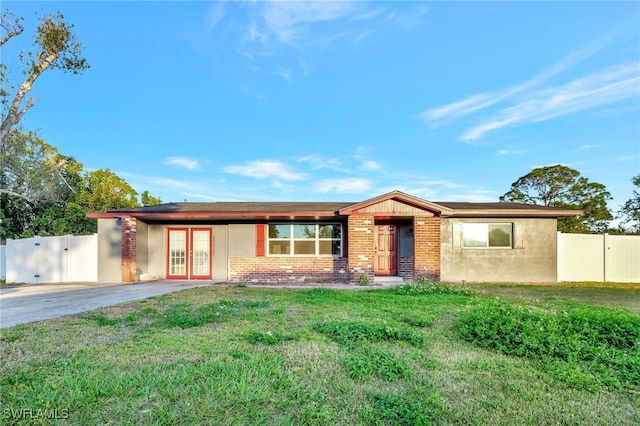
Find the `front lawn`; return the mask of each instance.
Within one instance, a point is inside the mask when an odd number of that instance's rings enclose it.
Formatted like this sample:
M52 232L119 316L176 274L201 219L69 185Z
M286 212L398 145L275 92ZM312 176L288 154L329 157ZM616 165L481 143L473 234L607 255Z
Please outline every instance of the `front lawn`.
M410 285L386 290L280 289L211 286L188 290L74 316L1 330L0 424L49 424L52 420L65 424L293 424L396 424L477 425L558 424L621 425L640 424L640 313L603 307L596 296L578 305L565 296L537 298L512 297L519 287L509 288L510 297L497 299L489 290L429 285Z

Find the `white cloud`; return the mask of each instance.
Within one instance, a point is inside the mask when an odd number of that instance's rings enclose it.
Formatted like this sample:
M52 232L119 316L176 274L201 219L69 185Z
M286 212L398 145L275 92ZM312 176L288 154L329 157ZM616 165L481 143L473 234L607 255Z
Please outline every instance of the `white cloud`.
M372 171L373 170L377 170L381 169L381 168L380 164L375 161L369 160L365 160L364 162L363 160L362 167L363 169Z
M437 201L447 202L445 201L458 202L495 202L498 200L499 196L497 192L488 190L480 189L476 189L466 193L449 194L442 199Z
M528 152L527 150L505 149L500 149L496 151L497 156L498 155L519 155L524 154Z
M344 171L341 160L337 158L329 158L316 154L311 154L305 156L299 157L294 161L302 163L308 163L311 167L311 168L316 170L323 169L329 169L339 171Z
M638 161L639 159L639 158L638 154L635 154L631 155L627 155L618 157L614 160L622 162L633 161Z
M273 177L289 181L302 180L306 178L306 175L302 173L298 173L288 170L287 166L283 163L278 161L263 160L262 160L248 162L243 165L235 165L224 167L223 171L227 173L250 177L258 179L272 178Z
M184 189L193 188L193 182L183 181L167 178L148 176L147 181L151 184L155 185L158 187L165 187L173 189Z
M207 30L210 32L214 30L215 28L225 16L226 14L225 2L214 2L209 8L206 17Z
M407 31L413 31L419 28L423 25L422 17L430 11L430 7L423 4L411 8L407 11L393 11L387 14L384 20L385 22L396 26Z
M247 7L243 8L248 14L247 20L242 26L238 53L252 62L251 70L289 80L298 75L309 75L314 65L311 61L313 51L326 49L341 43L358 44L383 28L390 28L402 31L409 31L419 27L428 8L420 7L407 7L391 15L387 11L398 8L390 5L381 6L373 2L345 0L341 1L265 1L253 2ZM217 22L219 13L213 14L212 21Z
M352 2L331 2L317 1L305 2L299 1L289 2L277 1L266 3L266 7L264 15L264 20L265 24L278 40L286 43L294 41L300 36L300 32L305 30L305 25L326 21L338 20L351 14L354 10L356 5Z
M614 31L601 37L582 48L568 55L553 65L521 84L501 90L482 94L473 95L465 99L438 108L430 109L421 114L422 118L434 124L440 120L450 121L469 114L476 111L484 109L509 98L530 88L540 84L570 67L593 55L604 48L606 44L613 36Z
M317 183L315 187L315 192L324 193L330 192L346 194L361 193L370 189L371 185L369 180L358 178L346 178L344 179L326 179Z
M277 69L271 73L273 75L279 76L286 80L290 80L293 74L292 70L289 69L284 67L277 67Z
M193 182L191 182L150 175L143 175L122 171L118 171L117 174L132 181L136 181L140 183L136 186L153 187L145 189L162 189L183 190L195 187Z
M370 171L381 170L381 165L377 162L373 160L367 159L368 155L371 150L368 146L360 146L355 149L355 151L352 157L360 163L359 167L363 170Z
M243 84L238 86L238 90L239 88L240 92L255 99L259 101L263 101L267 99L268 98L264 95L260 93L254 92L254 90L248 86Z
M564 85L547 88L536 88L575 65L603 50L617 34L619 30L614 30L566 56L559 61L523 83L510 87L485 93L476 94L446 105L429 109L420 114L420 117L432 126L446 124L471 114L480 112L496 105L509 103L486 118L479 117L480 123L467 130L460 139L467 142L483 138L487 133L504 127L548 120L565 115L608 105L637 96L640 84L640 62L624 64L574 80Z
M184 157L169 157L165 160L165 164L185 168L191 170L200 170L201 166L199 161L197 160Z
M605 70L570 82L562 86L534 91L526 94L526 98L515 105L500 110L486 121L468 130L462 135L461 140L468 141L482 138L487 133L504 127L543 121L613 103L636 98L640 88L640 62L613 67Z
M448 122L469 114L477 110L483 109L494 104L504 97L504 94L497 93L492 93L473 95L465 99L440 107L428 110L422 113L421 117L432 124L436 124L443 120Z

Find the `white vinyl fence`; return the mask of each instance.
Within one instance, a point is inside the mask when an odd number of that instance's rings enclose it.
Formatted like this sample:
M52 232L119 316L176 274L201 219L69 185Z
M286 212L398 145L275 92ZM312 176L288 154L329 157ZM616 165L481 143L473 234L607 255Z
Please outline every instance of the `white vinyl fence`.
M2 280L6 279L6 245L0 245L0 280Z
M15 240L8 239L6 245L6 283L22 283L68 282L81 281L97 282L98 265L97 234L85 236L74 236L38 237Z
M635 235L583 234L568 234L558 233L558 281L585 281L608 282L640 282L640 236Z
M7 240L6 246L0 246L0 279L5 278L7 283L18 283L71 282L76 281L97 282L98 261L97 248L97 234L86 236L38 237L16 240ZM557 281L640 282L640 236L620 235L563 234L558 232Z

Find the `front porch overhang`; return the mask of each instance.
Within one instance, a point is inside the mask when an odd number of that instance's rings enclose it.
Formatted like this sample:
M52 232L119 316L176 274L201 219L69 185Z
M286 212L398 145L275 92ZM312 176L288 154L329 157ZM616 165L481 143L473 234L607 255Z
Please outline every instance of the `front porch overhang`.
M345 216L356 214L370 215L379 218L387 218L400 217L411 218L417 216L435 216L444 217L452 215L455 212L450 208L409 195L399 191L395 191L360 202L343 208L338 210L337 214Z

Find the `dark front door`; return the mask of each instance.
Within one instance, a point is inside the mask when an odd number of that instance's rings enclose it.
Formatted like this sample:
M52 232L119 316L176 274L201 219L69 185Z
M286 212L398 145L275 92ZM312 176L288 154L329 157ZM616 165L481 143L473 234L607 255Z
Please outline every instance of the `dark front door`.
M397 227L394 225L376 225L376 242L375 271L375 275L384 276L397 276L398 271L397 264Z

